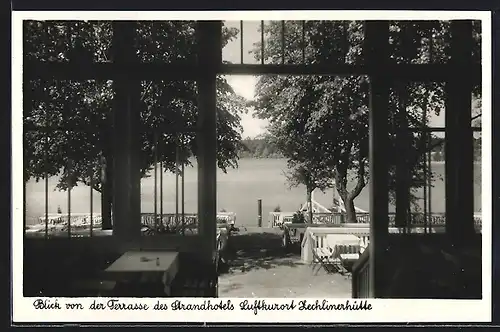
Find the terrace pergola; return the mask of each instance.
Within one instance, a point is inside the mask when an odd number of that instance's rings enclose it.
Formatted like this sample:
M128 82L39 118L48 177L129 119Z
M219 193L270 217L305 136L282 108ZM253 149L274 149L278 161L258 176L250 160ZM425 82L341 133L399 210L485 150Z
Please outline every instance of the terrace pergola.
M472 21L452 21L451 61L445 64L395 64L389 61L389 21L367 21L365 32L365 63L361 65L335 64L226 64L222 62L221 31L222 21L198 21L196 27L198 54L196 64L141 63L137 60L133 43L135 30L135 22L119 21L113 22L113 35L114 63L59 63L41 62L24 64L24 80L37 79L68 79L72 80L103 79L113 80L115 95L113 126L113 214L114 224L112 245L124 248L134 248L140 243L157 248L192 251L206 261L211 261L216 247L216 155L217 151L216 120L216 76L220 74L249 75L281 74L292 75L369 75L371 84L370 107L370 247L369 268L371 297L379 297L383 276L379 267L387 244L389 221L388 175L389 165L382 151L388 151L388 109L389 87L393 82L445 82L448 98L446 116L445 120L446 174L446 233L457 246L464 244L474 231L473 206L473 130L471 124L471 94L473 84L481 82L481 65L472 63ZM140 81L159 79L197 80L199 115L197 132L198 148L198 235L193 237L172 235L141 238L140 183L141 176L138 164L138 133L139 113L136 106L140 101ZM74 245L96 245L98 238L70 239ZM399 169L405 172L405 164L400 164Z

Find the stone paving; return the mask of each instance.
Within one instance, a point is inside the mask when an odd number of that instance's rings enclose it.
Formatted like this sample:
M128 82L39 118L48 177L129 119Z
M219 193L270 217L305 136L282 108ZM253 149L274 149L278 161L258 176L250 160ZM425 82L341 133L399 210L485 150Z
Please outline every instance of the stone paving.
M280 231L263 228L255 229L242 229L236 234L231 236L229 244L229 255L227 271L219 276L219 297L279 297L290 298L294 297L311 298L351 298L351 280L339 274L328 274L324 269L300 262L300 253L285 253L281 246Z

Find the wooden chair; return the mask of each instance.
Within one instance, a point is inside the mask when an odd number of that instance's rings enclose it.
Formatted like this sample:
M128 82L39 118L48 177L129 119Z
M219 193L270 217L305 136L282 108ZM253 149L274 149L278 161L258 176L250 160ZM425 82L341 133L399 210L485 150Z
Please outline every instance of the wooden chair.
M313 258L311 263L314 275L318 275L317 274L322 267L328 274L333 272L331 268L332 264L330 261L331 255L328 249L320 246L317 239L314 235L311 235L311 240L312 252Z

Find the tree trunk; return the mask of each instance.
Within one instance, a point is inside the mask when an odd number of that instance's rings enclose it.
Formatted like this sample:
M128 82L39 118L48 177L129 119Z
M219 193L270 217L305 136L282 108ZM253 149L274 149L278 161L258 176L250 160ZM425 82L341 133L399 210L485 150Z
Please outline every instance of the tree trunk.
M307 190L307 200L309 205L308 218L309 223L313 224L313 220L312 203L312 190L308 189Z
M101 204L102 226L102 230L112 230L112 221L111 217L112 205L112 174L111 170L113 161L111 156L107 154L102 160L101 182L102 186L101 193Z
M357 223L356 210L355 211L354 199L359 196L366 183L364 178L365 174L365 162L362 156L359 156L359 165L357 175L357 182L355 187L350 193L347 189L347 172L345 169L342 173L337 171L335 175L335 179L339 195L344 202L344 206L346 210L346 223Z
M357 223L356 212L355 208L354 199L353 197L349 197L350 195L347 196L344 202L346 210L347 223Z

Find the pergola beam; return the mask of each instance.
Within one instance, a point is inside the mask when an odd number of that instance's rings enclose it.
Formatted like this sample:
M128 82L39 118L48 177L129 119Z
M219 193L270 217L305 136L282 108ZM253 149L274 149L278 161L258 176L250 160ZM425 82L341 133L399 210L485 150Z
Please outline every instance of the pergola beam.
M466 68L460 65L451 64L397 64L381 63L370 65L326 64L309 64L299 65L279 64L275 65L269 64L264 65L258 64L224 64L220 62L216 65L219 69L218 74L225 75L327 75L344 76L373 75L410 82L444 82L455 76L458 71L462 77L466 77L473 83L481 83L481 64L473 64ZM196 80L207 70L198 64L180 64L136 63L128 64L106 63L97 63L78 65L67 63L50 63L26 61L23 68L25 79L31 80L35 79L86 80L112 80L122 78L141 80L163 80L167 78L171 80Z

